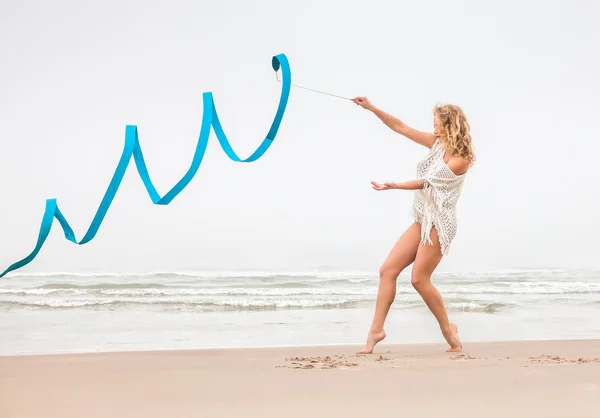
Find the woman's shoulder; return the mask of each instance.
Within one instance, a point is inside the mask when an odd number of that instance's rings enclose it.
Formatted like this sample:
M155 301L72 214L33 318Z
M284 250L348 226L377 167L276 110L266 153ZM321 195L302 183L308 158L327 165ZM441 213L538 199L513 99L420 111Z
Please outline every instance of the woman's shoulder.
M448 167L454 174L458 176L466 174L470 166L469 162L465 158L461 156L457 155L458 156L453 156L449 159L447 163L446 163Z

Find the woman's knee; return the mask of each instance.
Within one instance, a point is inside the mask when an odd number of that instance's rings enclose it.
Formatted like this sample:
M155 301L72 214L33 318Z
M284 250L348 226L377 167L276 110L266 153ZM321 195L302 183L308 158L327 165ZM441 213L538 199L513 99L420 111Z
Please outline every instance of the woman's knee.
M413 270L411 277L411 283L414 288L418 291L420 289L429 282L430 279L428 275L421 273L418 271Z
M380 267L379 274L380 280L396 280L400 274L402 270L397 267L392 266L386 263L385 263Z

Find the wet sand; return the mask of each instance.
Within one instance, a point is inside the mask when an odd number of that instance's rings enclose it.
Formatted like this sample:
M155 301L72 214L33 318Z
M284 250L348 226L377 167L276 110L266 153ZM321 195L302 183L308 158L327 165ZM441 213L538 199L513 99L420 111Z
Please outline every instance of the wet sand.
M379 345L373 355L356 355L362 346L137 352L0 357L0 418L165 417L333 417L398 416L421 417L589 417L600 418L600 340L489 343L466 343L462 353L445 353L446 345Z

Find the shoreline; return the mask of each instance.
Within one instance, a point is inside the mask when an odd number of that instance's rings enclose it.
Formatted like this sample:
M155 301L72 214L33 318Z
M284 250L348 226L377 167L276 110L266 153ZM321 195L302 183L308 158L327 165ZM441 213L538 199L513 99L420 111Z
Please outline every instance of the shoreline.
M12 356L0 357L0 411L3 417L59 418L80 417L147 418L173 416L178 418L202 416L280 417L284 410L286 417L303 417L316 414L325 417L356 417L372 413L375 406L382 415L405 413L413 417L449 416L454 417L524 417L528 416L596 418L600 409L600 339L586 340L546 340L467 343L461 353L446 353L446 343L412 344L380 344L373 355L357 355L359 345L295 347L136 351Z
M359 343L308 344L304 345L291 344L287 345L243 346L234 347L226 346L179 348L152 348L138 349L134 348L116 349L101 349L94 351L87 350L75 351L35 352L12 354L0 354L0 359L30 357L63 356L104 355L125 353L130 354L158 353L203 352L219 351L224 352L238 352L244 350L256 351L263 350L271 351L284 350L308 350L325 349L350 350L355 349L359 352L364 346L364 341ZM600 338L595 337L587 338L569 338L557 339L553 338L541 339L501 340L462 341L463 345L463 354L471 346L503 344L522 344L526 343L535 344L548 343L552 344L578 342L600 342ZM382 343L378 344L375 351L380 351L388 348L401 351L405 348L412 347L419 348L435 346L443 347L447 343L441 339L436 342L430 342Z
M151 354L185 353L222 352L259 351L311 350L325 349L338 350L361 350L365 342L353 344L347 343L291 345L245 346L233 347L225 346L167 349L163 348L102 350L94 351L73 351L28 353L18 354L0 354L0 359L30 357L75 356L124 354ZM542 339L502 340L462 341L464 354L472 346L478 346L506 344L510 345L521 344L531 344L536 345L548 343L552 345L562 343L583 343L588 342L600 344L600 338L592 337L588 338ZM429 347L437 347L441 349L447 345L445 341L437 342L378 343L373 356L379 351L387 351L391 350L402 351L411 347L418 349Z

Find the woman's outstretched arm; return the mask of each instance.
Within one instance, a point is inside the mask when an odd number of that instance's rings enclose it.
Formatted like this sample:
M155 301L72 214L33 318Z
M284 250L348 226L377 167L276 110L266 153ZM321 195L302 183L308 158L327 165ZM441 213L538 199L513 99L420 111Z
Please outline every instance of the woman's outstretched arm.
M417 130L407 125L399 119L376 107L365 97L357 97L353 99L354 103L373 113L387 126L394 131L414 141L415 142L428 148L432 147L436 140L436 136L432 133Z
M424 182L415 180L405 182L399 183L391 182L387 182L383 184L379 184L375 182L371 182L373 189L380 191L385 190L397 189L402 190L416 190L423 189L424 185Z

